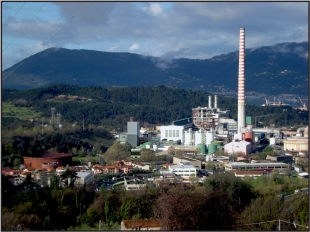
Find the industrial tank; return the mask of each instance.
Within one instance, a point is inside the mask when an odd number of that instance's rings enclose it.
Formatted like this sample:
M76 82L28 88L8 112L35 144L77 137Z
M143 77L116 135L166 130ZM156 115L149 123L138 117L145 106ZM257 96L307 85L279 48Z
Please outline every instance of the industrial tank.
M217 149L217 145L216 144L212 144L212 142L208 147L208 154L214 154L215 153Z
M200 153L202 154L206 154L206 148L205 144L198 144L198 146L197 146L199 150Z
M223 146L223 141L215 140L210 142L212 143L211 144L219 146Z
M252 142L252 132L245 132L244 140L248 142Z

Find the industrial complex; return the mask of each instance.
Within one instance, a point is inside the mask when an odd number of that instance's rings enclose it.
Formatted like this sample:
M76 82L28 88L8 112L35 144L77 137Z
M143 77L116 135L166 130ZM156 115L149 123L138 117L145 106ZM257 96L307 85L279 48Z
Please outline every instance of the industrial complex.
M96 164L92 166L70 167L77 175L76 185L81 186L94 182L94 176L106 174L120 174L125 175L133 169L150 170L150 165L146 163L133 162L132 159L138 158L141 149L150 149L156 151L156 156L160 153L174 155L178 152L182 157L173 156L173 164L164 163L160 166L167 165L163 170L159 170L161 181L182 181L189 182L190 177L197 177L199 172L203 173L204 166L208 162L217 162L217 166L229 172L234 172L236 176L241 177L247 176L256 177L268 173L274 169L283 169L288 167L288 163L308 156L308 127L298 129L297 133L277 128L256 128L250 116L246 116L245 106L245 28L240 28L239 49L238 88L238 120L230 119L230 111L218 107L218 95L209 96L206 106L198 106L192 109L192 117L174 120L170 125L161 125L156 128L156 135L140 128L140 123L135 117L131 117L127 123L127 132L118 132L116 136L119 143L128 143L132 146L131 155L132 160L118 160L110 166ZM35 157L24 157L23 165L27 168L25 172L33 172L34 177L39 180L42 186L50 185L47 172L53 172L57 175L62 175L72 162L72 154L53 153ZM267 141L268 145L276 147L277 144L283 144L282 153L278 157L270 156L264 160L248 159L248 155L255 152L262 147L262 140ZM123 178L122 183L127 191L141 188L145 185L141 183L128 184L131 180ZM11 175L11 170L3 169L4 174ZM203 162L194 158L198 156L203 157ZM237 160L232 160L232 156L237 156ZM296 166L295 170L302 173ZM14 183L22 180L16 179ZM304 173L303 177L309 175ZM209 173L213 171L208 169Z

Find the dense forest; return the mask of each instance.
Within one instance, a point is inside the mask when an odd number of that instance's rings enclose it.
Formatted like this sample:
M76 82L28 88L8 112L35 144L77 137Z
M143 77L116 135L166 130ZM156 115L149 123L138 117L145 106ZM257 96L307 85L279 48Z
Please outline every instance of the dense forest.
M51 108L55 108L55 111L61 115L62 123L67 123L71 124L75 122L81 127L84 118L85 125L97 125L110 126L116 128L125 127L128 120L131 116L136 117L138 121L152 125L159 125L168 124L175 120L191 117L191 109L200 106L208 106L208 93L196 90L187 90L174 87L165 86L147 87L81 87L63 84L23 91L5 89L2 92L2 101L11 103L18 107L28 107L37 112L41 112L41 117L50 122L51 116ZM258 120L262 122L264 126L299 126L308 124L308 111L295 110L288 106L278 107L270 106L266 107L251 105L246 105L246 115L254 117L261 116ZM226 98L218 96L218 107L222 110L230 110L231 117L236 120L237 114L237 100L232 98ZM12 128L12 119L3 117L2 126L4 129L9 123ZM76 100L70 100L72 96L79 96L80 98ZM264 116L272 114L272 117Z
M112 144L114 140L111 131L115 133L126 130L127 122L131 116L135 116L142 126L151 126L168 124L175 120L191 117L191 109L198 106L207 106L209 94L202 91L181 89L167 86L147 87L81 87L69 85L52 85L48 87L22 91L16 90L2 90L2 166L18 168L22 161L22 156L38 156L43 153L52 151L70 153L76 156L84 157L88 155L94 156L98 153L104 153ZM308 125L308 111L295 110L290 107L264 107L252 105L246 105L246 114L253 117L253 123L263 122L263 126L276 126L285 125L297 128L302 125ZM218 97L218 107L223 110L230 110L230 116L236 120L237 110L237 99ZM52 120L51 108L54 108L54 120Z
M2 229L7 230L10 226L20 224L24 230L98 230L100 220L102 230L120 229L120 222L126 219L155 218L160 220L161 226L164 230L278 230L278 219L288 222L281 225L281 230L307 230L306 226L309 216L309 200L307 194L294 194L288 200L276 196L281 193L292 193L294 189L307 186L307 180L289 177L284 177L274 172L267 176L262 176L254 180L248 179L242 180L229 173L215 172L213 176L209 176L201 185L193 178L190 185L175 185L167 183L156 187L150 182L144 190L128 191L117 189L106 191L102 188L99 192L95 192L90 185L82 188L77 188L68 186L60 189L55 185L50 188L44 188L37 190L27 190L22 192L10 185L11 184L2 177L2 189L7 190L2 193Z

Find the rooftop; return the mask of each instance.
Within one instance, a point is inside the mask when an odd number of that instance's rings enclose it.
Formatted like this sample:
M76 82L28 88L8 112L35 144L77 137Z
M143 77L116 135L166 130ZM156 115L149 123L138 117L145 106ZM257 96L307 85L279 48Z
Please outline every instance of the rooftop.
M160 221L155 219L140 219L136 220L123 220L122 222L127 229L133 229L139 227L144 227L142 228L151 227L160 227Z
M87 172L76 172L77 176L81 178L84 178L91 174L91 172L89 171L85 171Z

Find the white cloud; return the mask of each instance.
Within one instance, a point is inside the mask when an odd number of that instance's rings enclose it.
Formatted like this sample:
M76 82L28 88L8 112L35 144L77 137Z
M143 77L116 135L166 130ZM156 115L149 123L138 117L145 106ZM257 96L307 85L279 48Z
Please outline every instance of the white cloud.
M112 51L118 48L118 46L112 46L114 47L110 47L110 51Z
M152 4L148 7L144 7L143 10L155 16L157 16L161 14L163 10L162 6L161 5L157 3L154 3Z
M130 50L131 52L135 50L138 50L139 48L139 44L135 43L129 48L129 52Z

